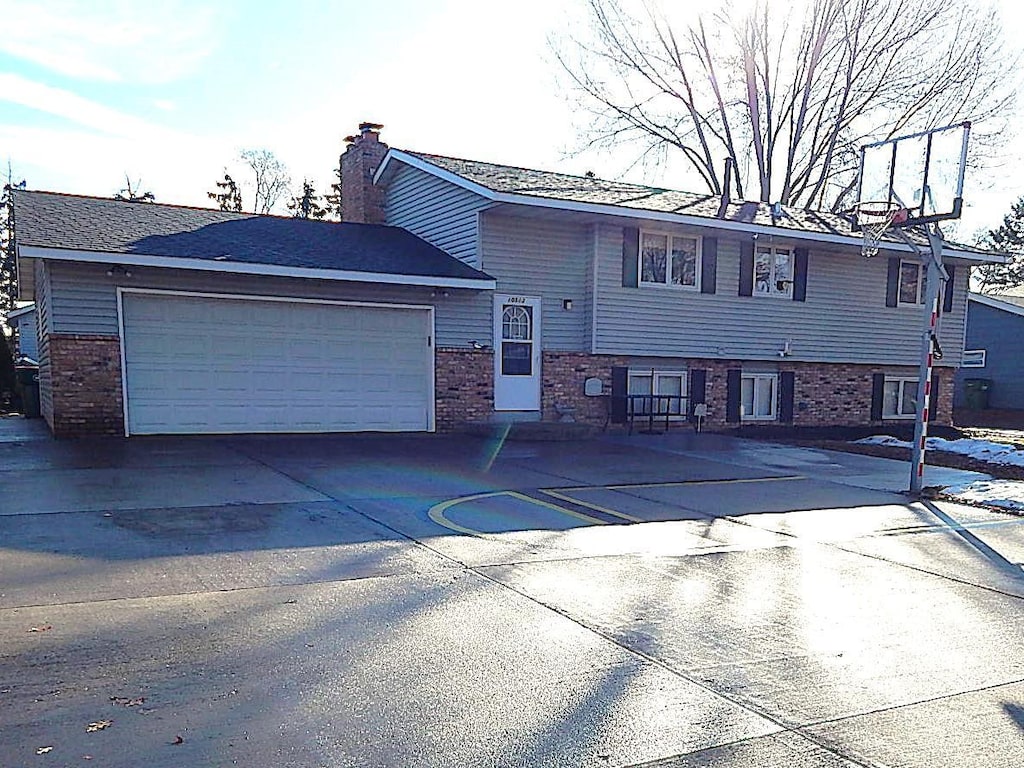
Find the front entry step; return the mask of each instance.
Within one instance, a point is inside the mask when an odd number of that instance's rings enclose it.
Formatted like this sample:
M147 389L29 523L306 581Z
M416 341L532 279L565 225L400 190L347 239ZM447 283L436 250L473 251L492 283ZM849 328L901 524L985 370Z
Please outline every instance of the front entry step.
M533 420L535 421L507 421L503 423L494 421L482 422L468 422L460 426L458 431L478 437L493 437L516 441L546 441L550 442L580 440L591 438L600 432L600 427L576 422L549 422Z
M540 411L494 411L489 418L489 423L498 424L533 422L539 422L543 419Z

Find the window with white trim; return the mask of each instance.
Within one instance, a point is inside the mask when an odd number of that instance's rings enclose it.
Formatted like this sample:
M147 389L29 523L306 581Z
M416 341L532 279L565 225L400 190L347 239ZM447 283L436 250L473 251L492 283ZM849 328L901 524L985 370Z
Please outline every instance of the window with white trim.
M760 245L755 248L753 275L754 280L753 287L753 295L761 295L792 298L793 288L793 249Z
M700 242L699 238L644 231L640 234L639 279L641 285L665 285L681 288L695 290L699 288L699 278L698 265L700 254Z
M924 302L927 288L927 271L917 262L901 260L900 264L898 294L898 304L917 305Z
M909 377L886 377L883 386L882 415L883 419L912 419L916 418L918 379Z
M630 370L628 378L628 394L633 395L667 395L679 398L686 396L687 373L680 370L649 370ZM685 418L686 410L681 399L649 400L641 397L632 399L634 415L649 415L653 407L654 414L669 415L678 418Z
M778 378L777 374L753 374L743 373L741 379L740 404L740 414L742 420L777 420L777 408Z
M961 367L968 368L984 368L986 365L986 349L978 350L965 350L962 355Z

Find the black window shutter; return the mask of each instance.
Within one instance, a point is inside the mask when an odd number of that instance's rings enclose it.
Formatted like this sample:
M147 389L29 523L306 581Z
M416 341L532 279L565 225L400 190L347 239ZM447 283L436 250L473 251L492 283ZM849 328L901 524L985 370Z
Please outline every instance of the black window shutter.
M750 242L741 243L740 256L739 284L738 295L743 296L752 296L753 288L754 243Z
M703 237L702 241L701 284L701 293L708 294L716 294L717 272L717 252L718 240L714 237Z
M945 264L945 268L949 278L945 284L945 290L942 307L944 313L952 312L954 295L955 267Z
M612 367L611 372L611 390L610 419L612 423L619 424L625 423L627 415L628 367Z
M706 369L689 369L689 381L688 385L689 401L688 413L692 418L694 405L706 403Z
M888 265L886 295L886 301L885 305L888 307L897 307L899 285L900 269L900 259L897 257L888 257Z
M807 248L796 248L794 252L794 269L793 278L794 282L792 300L803 302L806 300L806 291L809 253Z
M782 371L779 376L779 421L787 423L792 423L794 419L795 372L791 371Z
M885 375L881 373L875 373L872 378L871 415L870 417L872 421L881 421L882 417Z
M622 263L622 286L627 287L638 287L639 229L634 227L623 227Z
M726 415L726 421L730 423L735 423L740 421L740 413L741 381L742 373L741 369L729 369L727 372L727 392Z
M934 370L932 375L929 402L929 421L933 421L937 418L939 411L939 390L940 380L938 370Z

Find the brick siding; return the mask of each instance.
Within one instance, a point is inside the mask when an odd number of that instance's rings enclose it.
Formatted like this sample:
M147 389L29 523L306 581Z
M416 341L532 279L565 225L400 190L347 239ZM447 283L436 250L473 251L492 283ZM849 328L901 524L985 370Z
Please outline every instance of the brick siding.
M119 340L112 336L50 334L44 341L45 351L40 379L44 415L57 437L89 435L124 435L124 429ZM794 426L845 426L870 424L872 376L877 373L915 377L918 369L836 364L782 363L778 371L791 371L795 374ZM436 349L435 397L437 430L448 431L463 423L485 421L493 417L494 356L492 350ZM627 358L576 353L544 352L542 367L542 416L545 421L558 421L560 408L571 408L576 421L601 425L607 420L608 397L587 397L584 392L585 380L594 377L601 379L605 393L610 391L612 367L629 365ZM739 425L726 423L726 371L744 367L741 361L690 360L687 367L707 370L706 399L709 408L708 427L729 428ZM941 367L936 371L940 381L938 402L933 408L933 423L947 425L952 423L953 370Z
M50 334L48 340L48 376L41 376L41 386L49 388L48 398L51 404L46 418L57 437L73 437L87 435L124 435L122 388L120 368L120 345L117 336Z
M493 351L438 348L435 355L435 374L436 430L449 431L461 423L487 421L493 413L494 391L494 358Z
M604 424L607 418L608 408L608 396L586 396L584 391L585 381L589 378L595 377L602 380L604 393L611 392L611 371L613 367L626 365L625 358L574 353L544 352L542 362L542 418L546 421L559 421L559 413L555 406L574 409L573 417L576 421L594 424Z
M836 426L880 424L887 422L871 422L872 376L877 373L892 375L917 377L918 367L897 368L860 365L830 364L792 364L780 366L780 370L792 370L795 375L794 408L794 426ZM939 379L938 404L932 403L931 423L943 425L952 424L953 370L946 368L938 368L934 370Z
M792 371L794 375L794 426L854 426L871 424L872 376L876 373L917 377L917 367L894 368L866 365L811 363L782 363L777 371ZM611 367L628 365L628 359L620 357L544 352L542 402L544 420L557 421L558 415L554 405L575 407L575 420L603 425L606 417L607 401L603 398L589 398L584 395L584 381L592 375L602 379L606 391L610 390ZM688 369L706 369L705 401L708 407L708 427L730 428L740 426L726 422L727 371L734 368L764 370L763 366L740 361L695 359L688 361ZM953 370L939 367L936 371L940 380L938 404L933 406L932 423L946 425L952 424Z

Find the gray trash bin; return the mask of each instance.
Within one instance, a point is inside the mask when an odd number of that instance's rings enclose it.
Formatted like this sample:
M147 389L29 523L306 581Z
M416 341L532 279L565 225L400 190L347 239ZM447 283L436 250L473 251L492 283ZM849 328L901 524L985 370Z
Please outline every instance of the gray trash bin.
M974 410L982 410L989 408L989 398L992 380L983 378L971 378L965 380L965 401L968 408Z
M40 401L38 379L38 366L16 366L16 383L24 415L28 418L37 418L41 415L40 410Z

